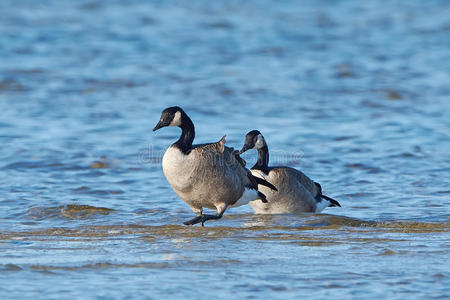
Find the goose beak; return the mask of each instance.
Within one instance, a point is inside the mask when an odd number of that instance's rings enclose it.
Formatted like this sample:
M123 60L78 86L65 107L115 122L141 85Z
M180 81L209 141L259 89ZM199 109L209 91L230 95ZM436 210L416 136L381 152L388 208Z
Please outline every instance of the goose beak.
M164 126L160 120L155 127L154 126L153 131L155 131L163 127L164 127Z
M250 149L252 148L246 144L245 143L242 149L241 149L239 153L241 154L245 152Z

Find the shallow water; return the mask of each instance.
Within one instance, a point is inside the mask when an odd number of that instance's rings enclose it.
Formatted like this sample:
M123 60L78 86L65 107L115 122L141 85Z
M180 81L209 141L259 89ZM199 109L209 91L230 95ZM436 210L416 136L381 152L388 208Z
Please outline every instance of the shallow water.
M302 295L320 298L440 298L449 297L449 257L450 101L450 4L446 1L383 1L367 3L360 1L282 1L193 1L159 2L125 1L7 1L0 1L0 141L0 298L156 298L160 297L219 298L272 298L295 299ZM207 223L205 228L181 226L182 222L192 217L192 212L170 189L159 166L162 153L179 136L179 130L171 128L151 133L162 109L170 105L181 105L196 123L197 143L215 141L227 134L227 145L241 148L246 131L259 128L268 140L272 164L288 164L300 169L322 185L325 193L341 202L343 208L329 208L319 215L254 215L250 207L231 208L220 221ZM249 150L244 157L251 167L257 154Z

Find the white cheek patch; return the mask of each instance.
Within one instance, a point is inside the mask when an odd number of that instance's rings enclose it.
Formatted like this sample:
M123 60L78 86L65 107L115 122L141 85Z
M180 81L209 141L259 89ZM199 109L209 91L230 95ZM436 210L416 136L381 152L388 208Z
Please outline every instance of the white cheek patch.
M181 112L179 111L177 111L174 116L172 121L171 122L168 126L180 126L181 124Z
M257 141L256 141L254 149L255 148L257 148L258 149L264 147L266 145L264 137L260 134L257 137Z

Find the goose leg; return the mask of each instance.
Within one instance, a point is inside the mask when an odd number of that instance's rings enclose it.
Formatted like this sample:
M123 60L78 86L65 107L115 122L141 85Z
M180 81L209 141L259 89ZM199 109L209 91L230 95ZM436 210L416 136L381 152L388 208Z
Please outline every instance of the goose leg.
M201 206L200 208L195 207L191 207L191 208L196 215L197 213L197 216L185 222L182 223L185 225L193 225L199 223L203 215L202 214L202 210Z
M200 222L201 222L202 219L204 215L203 214L199 216L197 216L185 222L182 223L185 225L194 225Z
M204 222L206 222L208 220L221 219L227 207L228 206L224 203L223 203L216 206L217 212L217 213L218 214L214 215L203 214L203 217L200 222L201 222L201 226L204 227Z
M223 215L227 207L226 203L221 205L217 206L217 214L215 215L206 214L202 214L186 222L183 223L186 225L194 225L198 223L201 223L201 226L204 227L204 223L209 220L220 219Z

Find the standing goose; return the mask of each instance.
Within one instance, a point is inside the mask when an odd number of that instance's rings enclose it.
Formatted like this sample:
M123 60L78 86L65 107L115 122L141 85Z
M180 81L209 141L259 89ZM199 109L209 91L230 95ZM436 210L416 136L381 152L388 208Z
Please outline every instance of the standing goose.
M179 107L175 106L163 110L160 120L153 130L154 131L166 126L179 126L182 130L180 138L168 148L163 157L162 164L164 174L176 194L189 205L197 217L183 223L187 225L193 225L199 223L203 226L205 221L213 219L220 219L227 208L233 205L242 205L258 199L265 201L265 195L257 191L258 184L277 190L274 186L264 180L253 176L251 172L244 167L245 163L239 156L239 151L225 146L225 137L215 143L192 145L195 135L194 124L186 113ZM218 210L216 215L203 214L203 207Z
M267 203L263 203L260 201L252 201L250 204L256 213L269 214L283 213L310 212L318 213L327 207L337 206L341 206L337 201L322 194L322 189L320 185L312 180L303 173L293 168L280 166L281 167L268 167L269 157L268 147L264 138L258 130L252 130L246 136L244 146L240 152L241 154L247 150L256 148L258 152L257 162L251 169L253 175L263 178L277 187L278 192L274 193L263 186L260 190L266 195Z

